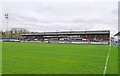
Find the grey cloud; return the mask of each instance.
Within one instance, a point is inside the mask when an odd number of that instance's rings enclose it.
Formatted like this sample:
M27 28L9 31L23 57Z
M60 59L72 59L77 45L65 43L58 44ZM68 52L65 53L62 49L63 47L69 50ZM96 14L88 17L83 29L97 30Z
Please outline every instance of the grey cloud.
M34 29L35 30L43 31L45 30L50 31L63 30L70 30L68 29L77 30L85 30L86 28L90 30L100 29L100 30L104 28L105 29L115 29L113 30L117 29L117 14L116 16L117 11L117 7L115 4L109 3L75 3L71 3L67 2L69 3L26 3L17 3L7 4L3 6L4 8L3 12L4 11L6 10L9 12L10 16L10 25L9 23L10 28L15 27L24 27L29 29L30 30ZM115 33L114 31L111 32Z

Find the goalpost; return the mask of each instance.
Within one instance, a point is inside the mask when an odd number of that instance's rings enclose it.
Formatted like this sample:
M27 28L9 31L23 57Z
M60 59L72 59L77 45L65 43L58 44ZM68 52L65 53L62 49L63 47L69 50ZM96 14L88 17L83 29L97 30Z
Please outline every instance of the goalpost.
M111 41L111 33L110 31L109 38L110 46L110 48L112 44Z

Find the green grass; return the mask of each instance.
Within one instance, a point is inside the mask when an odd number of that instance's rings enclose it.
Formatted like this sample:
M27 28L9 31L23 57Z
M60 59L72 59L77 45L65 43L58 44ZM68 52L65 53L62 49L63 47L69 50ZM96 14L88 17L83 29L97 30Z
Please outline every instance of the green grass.
M0 75L2 75L2 42L0 42Z
M2 69L3 74L103 74L104 68L109 47L108 45L86 45L60 44L49 44L31 43L17 43L7 42L3 42L3 64L3 71ZM106 73L109 74L117 74L118 72L118 51L117 47L112 46L108 64L108 67Z

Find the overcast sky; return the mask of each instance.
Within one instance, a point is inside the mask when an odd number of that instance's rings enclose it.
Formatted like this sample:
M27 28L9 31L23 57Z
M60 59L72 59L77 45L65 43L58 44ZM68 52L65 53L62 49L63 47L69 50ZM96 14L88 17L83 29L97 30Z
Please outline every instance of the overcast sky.
M118 32L118 2L114 0L90 0L88 3L88 0L83 0L77 1L77 0L69 2L67 0L66 2L62 1L61 2L59 1L57 2L53 0L50 2L49 0L46 2L32 2L33 0L28 1L30 2L25 1L21 2L17 2L14 0L12 1L14 2L7 2L7 0L5 0L6 2L1 4L3 5L1 7L2 12L0 12L1 14L2 20L3 30L7 29L6 25L6 21L4 18L4 14L7 13L9 14L9 24L8 28L15 28L13 27L22 28L26 28L31 31L67 31L72 30L72 31L91 30L111 30L112 35L113 35Z

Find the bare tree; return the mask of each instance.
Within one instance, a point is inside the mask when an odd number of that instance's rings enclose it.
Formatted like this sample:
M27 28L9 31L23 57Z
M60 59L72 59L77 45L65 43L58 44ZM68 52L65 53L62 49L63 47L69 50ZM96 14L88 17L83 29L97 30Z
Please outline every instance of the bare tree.
M28 30L25 28L13 28L9 31L1 31L0 33L2 34L2 38L11 38L22 39L22 34L24 34L28 33Z
M10 31L10 37L13 38L21 39L22 38L22 34L28 33L28 30L24 28L12 28Z

